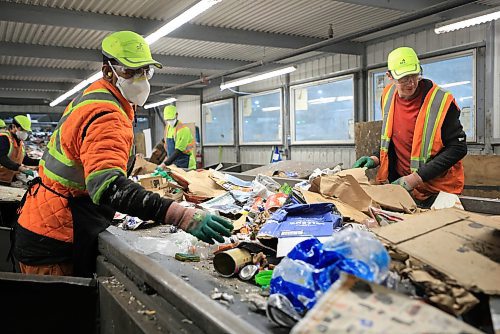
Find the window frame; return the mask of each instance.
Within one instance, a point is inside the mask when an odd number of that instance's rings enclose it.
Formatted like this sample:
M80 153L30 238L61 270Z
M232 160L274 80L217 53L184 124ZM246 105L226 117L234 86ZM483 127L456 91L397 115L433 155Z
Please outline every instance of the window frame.
M201 118L202 128L202 132L201 139L204 146L208 147L229 146L234 146L236 142L235 137L235 130L236 132L234 118L235 118L234 97L226 98L201 104L201 112L202 120ZM233 134L232 138L231 143L206 143L205 133L206 134L205 128L206 126L206 119L204 113L204 106L209 105L214 105L226 103L226 102L230 102L232 110L233 119L231 125L233 128Z
M473 61L472 68L472 85L474 113L474 125L475 129L474 134L476 135L472 138L467 137L467 143L473 144L480 143L478 140L480 136L480 129L478 129L478 124L479 114L482 108L478 105L478 101L480 98L478 90L478 52L477 48L474 48L466 50L428 57L422 57L420 60L421 64L425 64L467 56L472 56ZM387 72L388 68L386 67L379 67L368 70L368 121L375 121L374 116L375 116L374 103L375 96L374 95L374 82L373 78L375 73L379 73L382 71ZM423 78L426 78L426 72L423 73Z
M238 141L240 146L247 146L270 145L283 145L283 129L284 125L283 106L283 92L281 88L260 92L238 97L238 109L239 141ZM244 98L251 98L264 95L272 94L273 93L279 93L280 107L280 113L279 111L280 118L279 139L275 141L257 142L243 142L244 131L243 126L243 110L242 106Z
M336 144L355 144L355 137L352 138L352 140L348 139L344 140L324 140L304 141L295 139L296 132L295 125L295 96L294 90L296 89L324 84L341 81L348 79L352 79L353 99L353 123L356 123L356 104L357 94L355 81L355 77L354 73L350 73L352 74L348 74L329 78L290 86L289 102L290 104L290 123L291 145L318 145L329 144L327 145Z

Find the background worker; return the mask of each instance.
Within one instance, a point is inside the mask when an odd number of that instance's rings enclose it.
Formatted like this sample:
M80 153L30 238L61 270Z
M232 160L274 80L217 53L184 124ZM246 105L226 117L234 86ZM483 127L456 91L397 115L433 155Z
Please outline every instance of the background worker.
M0 131L2 131L7 127L5 121L1 119L0 120Z
M175 106L169 105L164 108L164 118L167 123L165 131L167 155L167 159L160 165L161 169L167 166L173 164L180 168L187 168L192 170L196 169L196 143L190 129L178 119L178 114Z
M40 164L40 178L35 180L23 201L18 222L15 228L14 255L18 259L22 273L37 274L87 276L91 277L95 270L98 234L109 226L115 211L165 224L172 224L206 242L223 241L223 235L229 236L233 226L224 219L197 209L187 208L151 192L127 178L127 163L131 155L134 135L133 130L135 107L144 105L150 92L149 80L153 75L154 67L161 68L161 64L152 59L149 46L142 36L130 31L120 31L108 35L102 42L103 62L102 69L103 77L90 85L68 105L51 138Z
M38 166L39 160L30 158L25 152L24 142L28 137L28 132L31 132L31 122L29 118L23 115L18 115L14 117L12 122L6 130L0 131L0 184L9 186L13 180L14 176L19 172L29 176L34 176L34 171L26 166ZM5 123L2 119L1 121L5 126Z
M464 186L464 173L461 160L467 153L466 135L459 119L460 111L453 96L430 80L421 78L422 71L419 60L414 50L408 47L401 47L392 51L388 57L388 68L387 77L392 81L383 91L381 101L383 120L380 151L372 157L364 156L357 160L354 166L372 168L380 166L377 175L377 180L380 184L389 182L400 185L410 192L420 206L429 207L440 191L456 194L460 194Z

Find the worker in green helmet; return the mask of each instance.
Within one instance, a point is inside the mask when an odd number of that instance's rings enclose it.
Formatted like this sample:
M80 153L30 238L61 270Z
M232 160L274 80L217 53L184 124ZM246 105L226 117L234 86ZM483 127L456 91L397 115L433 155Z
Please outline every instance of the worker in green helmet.
M4 120L0 119L0 131L4 130L7 126Z
M196 143L192 133L188 126L187 126L178 120L178 114L175 106L169 105L164 108L164 118L167 124L165 130L165 138L167 153L167 159L159 166L163 168L174 163L178 167L183 168L187 168L192 170L196 169L196 159L195 155L196 149Z
M440 191L456 194L460 194L464 187L464 172L461 160L467 153L466 135L460 121L460 109L451 93L441 88L436 83L422 77L422 69L416 52L411 47L399 47L389 53L387 78L392 82L384 88L381 99L383 121L380 150L371 156L364 156L357 160L354 167L379 168L377 175L377 182L382 184L388 182L399 185L408 191L420 207L430 207Z
M38 166L39 160L33 159L26 155L24 146L24 142L28 137L28 133L31 132L31 121L26 115L18 115L13 118L12 124L10 124L6 131L0 132L0 184L9 186L13 180L15 175L19 172L29 176L34 176L34 170L26 166ZM5 121L1 121L5 126Z

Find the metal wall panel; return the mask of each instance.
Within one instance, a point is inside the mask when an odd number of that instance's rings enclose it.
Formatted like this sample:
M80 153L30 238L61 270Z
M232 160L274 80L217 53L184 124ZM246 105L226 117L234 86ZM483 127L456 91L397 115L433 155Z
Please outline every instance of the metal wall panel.
M472 43L485 41L487 25L480 25L443 34L435 34L432 28L398 37L388 40L368 44L366 51L367 66L381 65L386 63L388 54L395 48L402 46L408 46L414 48L418 55L437 51Z
M248 164L260 164L264 165L270 163L271 154L272 150L272 146L240 146L240 157L241 163Z
M201 111L200 98L197 96L191 96L188 95L184 96L178 96L176 104L179 119L184 123L195 123L199 128L201 125Z
M290 74L290 78L291 84L312 79L319 79L335 75L335 73L357 68L360 68L360 56L340 54L331 55L317 58L298 65L297 70Z
M229 146L224 146L220 147L216 146L212 146L208 147L203 147L203 160L204 166L210 166L216 164L220 162L227 163L233 163L237 162L236 151L235 147Z
M344 147L336 146L293 146L291 150L291 160L297 161L318 162L332 162L332 167L339 163L343 163L343 168L350 168L354 163L356 159L355 154L355 150L353 146Z
M493 94L493 108L494 112L493 119L493 128L492 130L494 138L499 139L498 142L500 142L500 23L495 23L495 42L494 59L494 71Z

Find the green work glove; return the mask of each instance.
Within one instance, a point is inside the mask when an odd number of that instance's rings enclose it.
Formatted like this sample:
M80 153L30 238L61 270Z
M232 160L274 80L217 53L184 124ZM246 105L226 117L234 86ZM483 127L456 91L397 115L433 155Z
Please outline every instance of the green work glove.
M191 234L201 240L208 243L213 244L214 240L220 242L224 242L223 236L229 237L233 229L233 225L227 220L219 216L210 214L200 209L186 208L175 202L173 202L168 209L164 221L165 224L171 224Z
M34 171L30 169L24 168L26 169L21 170L21 174L22 173L28 176L34 176Z
M213 244L215 240L222 243L224 240L223 236L229 237L233 229L233 225L227 220L219 216L210 214L201 210L197 210L192 219L186 231L201 240L210 244Z
M423 183L423 181L421 177L420 177L418 173L415 172L411 174L400 178L391 183L394 184L399 185L409 192L410 192L415 188Z
M353 168L360 168L365 167L369 169L374 168L376 167L376 163L371 157L367 156L363 156L357 160L353 166Z

